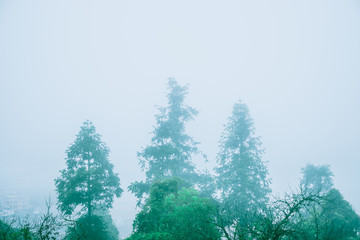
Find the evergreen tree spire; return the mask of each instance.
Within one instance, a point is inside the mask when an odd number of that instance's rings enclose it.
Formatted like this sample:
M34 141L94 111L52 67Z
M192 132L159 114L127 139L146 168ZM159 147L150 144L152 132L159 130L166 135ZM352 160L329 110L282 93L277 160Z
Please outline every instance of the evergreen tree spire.
M137 155L141 166L146 175L146 181L132 183L128 188L141 200L144 194L149 193L150 185L155 181L172 177L176 177L184 179L192 183L199 181L199 176L192 161L192 156L199 153L198 144L185 131L185 124L196 116L199 111L185 104L185 97L188 92L187 86L181 86L173 79L170 77L167 84L168 88L168 105L165 107L159 107L159 113L155 116L156 122L151 143L140 151Z
M232 113L226 125L220 141L220 151L218 155L218 159L219 167L215 168L218 175L218 186L222 194L223 202L227 207L229 213L236 214L240 217L250 211L256 211L256 209L263 209L266 205L270 191L269 185L270 181L267 177L269 172L261 158L264 152L260 138L255 136L255 129L253 120L250 115L248 107L241 101L234 105Z

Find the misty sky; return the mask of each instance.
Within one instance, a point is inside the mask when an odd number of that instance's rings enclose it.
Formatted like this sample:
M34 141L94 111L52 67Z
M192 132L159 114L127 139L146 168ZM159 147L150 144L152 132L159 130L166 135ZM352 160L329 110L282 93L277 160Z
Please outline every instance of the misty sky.
M241 98L249 107L266 151L264 158L268 164L273 189L276 194L297 186L301 170L308 162L316 164L330 164L335 176L335 187L360 211L360 19L360 0L297 0L262 0L254 1L232 0L131 1L111 0L64 0L60 1L38 0L0 0L0 190L23 192L39 199L54 192L54 180L65 166L65 150L74 140L84 119L92 120L111 151L110 158L120 176L122 188L126 189L130 183L143 177L135 153L149 143L157 111L155 105L166 105L166 78L173 77L181 84L189 84L187 103L201 111L196 119L187 125L187 132L201 143L200 147L209 157L208 169L215 166L219 138L234 103ZM134 217L136 199L126 192L116 203L113 218Z

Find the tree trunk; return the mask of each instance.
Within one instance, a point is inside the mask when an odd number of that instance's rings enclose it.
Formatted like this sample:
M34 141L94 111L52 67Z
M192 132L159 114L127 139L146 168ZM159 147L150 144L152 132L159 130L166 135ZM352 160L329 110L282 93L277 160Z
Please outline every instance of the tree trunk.
M91 160L89 157L88 162L88 172L87 187L88 209L88 217L90 218L92 214L91 197L91 183L90 174L91 164Z

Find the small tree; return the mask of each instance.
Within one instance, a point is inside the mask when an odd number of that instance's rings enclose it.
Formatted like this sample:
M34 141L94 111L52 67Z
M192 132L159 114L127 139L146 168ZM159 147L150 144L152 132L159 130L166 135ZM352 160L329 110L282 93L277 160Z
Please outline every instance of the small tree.
M113 172L113 165L108 161L109 149L101 139L101 136L96 131L94 126L90 121L86 121L81 128L79 133L76 138L75 142L70 146L66 152L67 156L66 161L67 168L60 171L61 176L55 180L56 189L58 196L58 206L61 212L67 215L73 214L76 208L80 207L82 212L86 211L88 216L91 217L93 210L97 208L108 209L112 206L114 195L119 198L123 191L120 187L120 181L118 175Z

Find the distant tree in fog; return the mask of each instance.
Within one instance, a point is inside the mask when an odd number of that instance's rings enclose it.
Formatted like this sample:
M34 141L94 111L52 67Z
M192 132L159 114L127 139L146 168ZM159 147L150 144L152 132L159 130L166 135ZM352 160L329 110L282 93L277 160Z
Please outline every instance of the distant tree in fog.
M331 170L329 165L321 165L317 166L312 164L307 164L307 166L303 168L302 169L302 175L301 184L302 184L304 188L315 191L315 192L321 190L322 192L326 192L330 190L333 186L333 176L334 176Z

